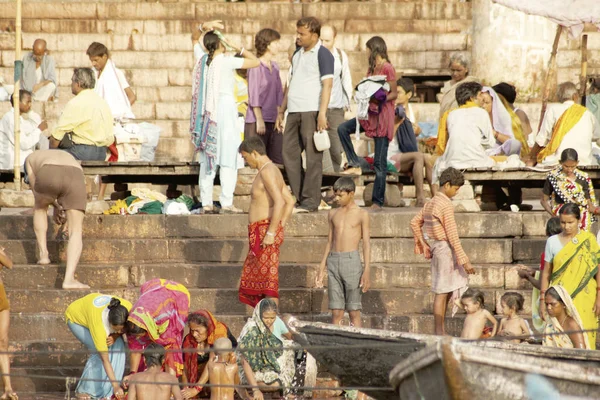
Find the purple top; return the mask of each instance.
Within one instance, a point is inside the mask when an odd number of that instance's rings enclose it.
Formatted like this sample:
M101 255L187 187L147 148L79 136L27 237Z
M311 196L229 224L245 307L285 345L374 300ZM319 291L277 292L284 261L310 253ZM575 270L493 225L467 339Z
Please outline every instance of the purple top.
M279 68L276 62L271 62L272 68L271 72L268 67L261 61L259 67L248 70L248 85L249 105L245 122L248 123L256 123L256 118L252 107L261 107L263 118L265 122L276 122L277 116L277 107L282 105L283 97L283 92Z

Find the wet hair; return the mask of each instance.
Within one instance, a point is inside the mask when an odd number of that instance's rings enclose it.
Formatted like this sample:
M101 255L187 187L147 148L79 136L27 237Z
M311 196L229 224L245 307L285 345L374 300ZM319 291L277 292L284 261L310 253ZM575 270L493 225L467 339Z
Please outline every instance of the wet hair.
M146 348L143 353L147 369L148 368L154 366L162 366L165 356L165 348L157 343L150 343Z
M251 137L247 138L240 144L239 149L240 154L242 151L251 154L254 150L260 155L267 155L266 147L264 143L260 137L256 136Z
M216 339L214 343L213 350L218 353L226 353L232 351L233 347L232 343L230 339L226 337L222 337L217 339Z
M501 300L503 302L511 309L513 309L517 312L523 311L524 300L523 296L519 293L515 292L507 292L502 295Z
M561 163L563 163L567 161L574 161L578 162L578 154L576 150L572 148L567 148L561 153L560 162Z
M555 216L555 217L550 218L547 222L546 227L546 236L549 236L547 237L553 236L562 232L562 228L560 224L560 218Z
M461 301L466 299L470 299L480 304L481 308L483 308L485 303L484 302L484 295L482 291L476 289L470 288L468 288L461 297Z
M275 30L268 28L264 28L257 33L255 37L254 43L257 55L255 56L260 57L265 54L269 45L273 42L281 38L280 34Z
M146 334L147 332L146 330L140 327L132 322L128 320L126 324L126 332L129 334L133 335Z
M261 301L260 306L260 313L261 319L265 312L273 311L277 314L278 308L277 304L273 299L269 298L266 298Z
M353 179L349 177L342 177L338 179L337 179L333 186L334 193L335 192L340 191L348 193L355 192L356 188L356 187L355 183Z
M32 93L24 89L20 89L19 92L19 97L21 103L25 97L27 96L31 97L32 95ZM14 101L14 92L10 97L10 102L13 106L13 107L15 106Z
M512 104L515 102L517 93L515 87L505 82L502 82L492 87L496 93L502 96L508 103Z
M559 215L570 215L574 216L577 220L580 220L581 216L581 211L579 207L579 206L574 203L568 203L561 207L561 208L559 212Z
M73 81L78 84L83 89L94 89L96 81L94 71L90 68L74 68Z
M575 84L571 82L564 82L559 85L557 91L557 96L559 101L562 102L568 101L573 99L573 96L577 94L578 92L577 88Z
M318 37L319 36L320 36L321 27L321 23L320 22L317 18L313 17L305 17L298 20L296 26L299 27L303 27L307 28L310 33L316 33Z
M409 93L410 92L414 94L414 82L412 79L408 78L401 78L397 80L397 86L402 88L405 92L405 93Z
M123 326L126 324L128 316L128 311L126 307L122 305L119 299L113 297L110 301L108 308L109 311L108 316L109 324L117 326Z
M373 73L375 69L376 65L376 56L378 55L382 58L389 62L389 58L387 52L387 46L383 38L379 36L374 36L366 42L366 46L371 52L369 58L369 73Z
M481 92L483 88L481 84L476 82L466 82L459 85L456 89L455 97L459 106L465 105L468 101L477 96L479 92Z
M561 303L564 307L566 305L556 289L554 287L550 287L545 293Z
M107 47L103 44L98 42L93 42L88 48L86 52L86 54L90 57L100 57L104 55L108 56L109 58L109 51Z
M204 47L208 52L207 67L212 61L214 56L214 52L218 49L221 44L220 40L218 36L215 32L207 32L204 36L203 41Z
M190 313L188 316L188 324L192 323L206 327L208 330L209 323L206 317L203 315L196 313Z
M451 186L458 186L460 187L464 185L464 177L462 172L452 167L449 167L441 173L439 180L440 186L442 186L447 183L450 183Z
M449 67L454 63L458 63L467 69L469 68L468 65L469 63L467 58L464 54L460 53L454 53L450 55L448 66Z

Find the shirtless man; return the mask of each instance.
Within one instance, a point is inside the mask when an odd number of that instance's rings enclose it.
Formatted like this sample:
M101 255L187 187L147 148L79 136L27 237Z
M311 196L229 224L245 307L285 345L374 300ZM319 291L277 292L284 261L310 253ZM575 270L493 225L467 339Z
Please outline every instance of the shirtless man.
M180 389L178 379L174 376L161 370L165 355L165 350L162 346L152 342L144 351L144 357L147 368L145 372L134 374L129 384L128 400L168 400L173 398L179 400L183 399Z
M25 161L25 166L27 178L34 195L34 229L36 236L39 253L38 264L46 265L50 263L46 236L48 227L47 220L48 206L53 205L54 209L54 222L61 225L66 221L68 225L69 239L67 250L66 270L62 289L88 289L89 286L75 280L75 272L82 250L82 228L87 198L85 180L82 168L78 161L70 154L61 150L40 150L32 153Z
M240 301L253 307L265 297L274 298L278 303L279 291L278 275L280 246L283 241L283 231L286 223L292 213L295 200L286 186L279 168L268 158L264 144L260 138L255 136L244 140L240 146L240 153L250 167L259 170L253 183L251 193L251 202L249 210L249 252L244 264L239 290L239 297ZM260 271L254 275L253 270Z
M366 293L370 286L370 238L369 217L367 211L358 207L354 201L355 187L354 181L348 177L344 177L337 180L334 185L335 201L340 207L330 211L328 216L329 226L329 232L328 241L316 280L316 287L322 288L326 266L328 273L328 287L329 307L332 311L332 324L339 324L344 316L344 310L348 311L352 325L357 327L361 326L362 293ZM359 249L359 245L361 238L363 242L364 270L361 264Z
M232 351L232 342L227 338L220 338L215 341L214 346L216 357L209 361L198 382L199 386L210 383L211 387L211 400L234 400L234 390L233 385L239 385L239 378L238 365L236 361L234 353ZM242 399L248 399L246 391L236 387L235 390ZM216 385L228 385L227 387L215 386ZM184 395L185 399L191 398Z

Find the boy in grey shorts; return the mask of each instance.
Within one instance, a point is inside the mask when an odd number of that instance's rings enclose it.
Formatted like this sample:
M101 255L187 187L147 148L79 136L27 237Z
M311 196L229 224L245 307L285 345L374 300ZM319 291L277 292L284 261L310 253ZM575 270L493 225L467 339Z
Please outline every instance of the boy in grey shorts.
M370 239L369 216L366 210L360 208L354 203L355 186L354 181L348 177L342 177L334 183L335 200L339 207L331 210L328 215L329 227L329 234L328 241L316 280L316 288L323 288L323 280L326 266L328 274L328 285L329 307L332 311L332 324L339 324L343 318L345 309L349 313L351 324L357 327L361 327L361 296L370 288ZM363 244L364 270L361 264L359 250L359 245L361 238Z

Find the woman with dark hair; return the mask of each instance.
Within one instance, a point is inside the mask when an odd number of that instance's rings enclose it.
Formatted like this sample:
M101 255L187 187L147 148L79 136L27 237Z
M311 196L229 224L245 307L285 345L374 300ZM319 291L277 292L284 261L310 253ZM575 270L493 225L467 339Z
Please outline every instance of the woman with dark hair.
M394 138L394 129L395 101L398 95L396 73L394 68L390 62L387 53L387 47L385 41L380 36L375 36L367 41L366 45L369 65L366 77L385 79L385 85L376 91L369 99L368 110L366 119L359 119L360 125L360 130L365 132L368 137L373 138L375 145L375 153L373 159L373 164L376 176L372 195L373 209L378 210L383 207L385 193L387 169L387 157L389 142ZM348 174L360 174L364 171L372 170L364 158L358 157L352 145L351 134L356 131L357 119L351 119L338 127L338 134L348 161L347 168L343 173Z
M548 335L543 337L543 346L563 348L570 348L591 349L588 336L580 331L585 329L580 316L569 294L564 287L557 285L549 288L545 295L545 314L546 322L544 326L544 333ZM566 334L558 334L563 332L571 332Z
M265 28L258 32L255 38L255 46L260 62L260 67L248 70L249 109L246 115L245 137L250 137L258 135L265 144L268 156L274 163L283 164L282 149L283 137L282 132L276 132L275 125L278 114L278 109L283 103L283 93L279 67L273 58L280 52L279 47L280 34L273 29Z
M122 337L131 305L128 301L114 296L92 293L70 304L65 313L65 317L68 327L77 339L88 348L91 354L87 361L82 375L76 388L77 399L108 398L114 394L116 398L124 398L124 394L118 382L123 378L126 357L124 341Z
M259 60L251 52L236 48L227 42L219 31L206 33L203 39L204 46L208 52L195 66L193 74L193 91L190 130L193 142L199 152L200 170L199 182L203 211L207 213L214 212L212 191L217 169L219 169L221 188L220 200L222 213L238 213L242 211L233 206L233 194L237 180L238 158L238 148L241 142L241 137L238 124L238 107L234 98L235 75L236 69L247 69L259 66ZM231 49L242 57L234 57L226 54L227 49Z
M559 211L562 232L549 238L546 243L544 259L545 263L540 282L540 309L544 309L546 294L549 287L559 285L563 287L571 298L580 316L584 329L591 331L587 332L590 348L595 349L596 339L596 331L598 327L598 316L600 316L600 296L597 296L597 290L600 286L600 275L598 269L600 250L595 236L588 232L579 229L581 215L579 206L573 203L567 203Z
M543 189L542 197L540 202L542 206L550 215L554 216L558 215L562 207L567 203L573 203L579 206L581 215L580 224L580 229L587 230L591 228L592 223L597 219L594 217L600 213L600 209L596 204L595 192L591 180L587 174L577 168L578 164L578 155L576 150L569 148L561 152L560 164L557 168L549 172Z
M237 347L237 340L231 333L229 329L224 323L217 321L213 314L206 310L199 310L189 314L188 319L189 332L185 337L183 341L184 356L184 367L183 382L191 385L182 391L184 398L192 398L202 392L201 388L195 385L201 377L202 373L213 353L209 351L217 339L222 338L227 338L231 341L234 348Z

